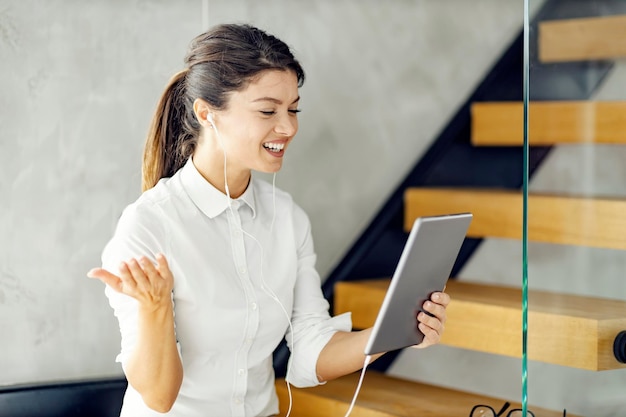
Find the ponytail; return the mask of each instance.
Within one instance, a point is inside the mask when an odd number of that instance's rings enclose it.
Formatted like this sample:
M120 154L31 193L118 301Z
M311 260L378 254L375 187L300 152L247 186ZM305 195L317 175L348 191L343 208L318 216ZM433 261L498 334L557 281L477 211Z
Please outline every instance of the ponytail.
M142 167L142 192L155 186L161 178L170 177L185 164L188 157L192 154L196 144L197 131L199 127L192 114L187 114L184 93L187 68L175 74L170 80L157 105L151 124L144 148Z

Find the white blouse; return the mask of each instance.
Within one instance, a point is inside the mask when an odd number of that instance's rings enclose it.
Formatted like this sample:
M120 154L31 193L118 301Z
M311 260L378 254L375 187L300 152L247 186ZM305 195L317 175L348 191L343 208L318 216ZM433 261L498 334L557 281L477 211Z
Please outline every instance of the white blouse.
M284 336L291 351L287 378L295 387L313 386L320 383L315 372L317 359L322 349L336 331L351 331L350 314L330 318L328 311L329 305L322 295L320 278L315 268L315 255L308 217L286 192L274 189L269 183L253 178L244 195L228 204L228 197L215 188L200 175L191 159L172 178L164 179L124 210L114 235L105 248L102 256L103 268L117 274L120 262L144 255L154 261L157 253L165 254L174 277L173 298L177 341L184 371L183 381L176 401L169 413L163 414L151 410L143 402L140 395L129 385L125 395L121 416L136 417L161 416L270 416L278 413L278 400L275 392L272 353ZM133 298L117 293L107 286L105 292L119 322L121 334L121 352L116 359L123 367L137 341L137 302Z

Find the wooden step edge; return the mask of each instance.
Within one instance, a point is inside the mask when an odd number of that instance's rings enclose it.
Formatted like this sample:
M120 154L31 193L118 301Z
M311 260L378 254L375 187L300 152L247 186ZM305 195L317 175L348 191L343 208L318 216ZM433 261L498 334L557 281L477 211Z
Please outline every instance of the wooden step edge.
M593 198L539 194L530 194L528 200L528 239L532 241L550 243L626 250L626 215L626 199ZM470 212L474 215L468 230L468 237L479 238L491 237L513 239L522 239L522 221L523 197L521 192L516 190L503 190L429 187L407 188L404 195L404 229L408 232L417 217L465 212Z
M532 360L581 369L596 371L626 368L626 364L620 363L613 355L613 343L617 335L626 328L626 301L530 290L528 297L528 358ZM446 289L452 299L447 311L448 319L441 343L449 346L514 357L521 357L522 336L521 290L516 288L450 280ZM373 326L390 281L389 279L341 282L335 285L334 314L352 312L353 328L360 329Z
M582 144L586 143L605 144L626 144L626 120L623 116L626 112L626 101L534 101L529 104L528 142L530 146L547 146L563 144ZM523 110L523 102L477 102L471 104L471 143L475 146L522 146L524 141Z
M355 417L412 417L417 416L440 417L467 417L475 405L482 404L489 405L498 411L506 400L401 379L367 369L362 387L351 415ZM300 417L343 416L347 411L356 390L360 373L354 373L316 387L302 389L291 387L293 399L291 415ZM288 390L284 379L277 379L276 386L280 407L280 415L285 417L289 404ZM537 407L529 406L529 410L539 417L562 417L562 411L552 411ZM521 408L520 403L512 402L511 408Z
M540 62L549 63L597 60L621 58L626 56L626 15L615 15L613 16L590 17L584 18L556 20L540 22L538 26L538 53Z

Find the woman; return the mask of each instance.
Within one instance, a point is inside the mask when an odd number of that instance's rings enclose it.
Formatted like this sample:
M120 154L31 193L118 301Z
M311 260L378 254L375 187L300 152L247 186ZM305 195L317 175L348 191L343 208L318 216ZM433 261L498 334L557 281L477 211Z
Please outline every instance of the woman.
M107 284L105 291L120 325L122 344L119 360L129 381L121 416L155 416L164 413L174 416L271 416L279 411L274 385L272 353L284 336L291 351L287 378L294 386L311 386L359 370L364 364L363 350L372 329L352 333L349 314L330 318L327 301L322 297L308 218L288 194L250 175L252 170L275 174L282 166L283 157L298 128L298 89L305 79L302 68L282 41L249 25L221 25L193 39L186 60L186 68L172 78L157 107L143 156L143 195L124 210L113 237L102 253L103 266L87 273ZM437 292L423 307L434 316L419 313L416 324L425 335L422 347L438 343L445 319L448 295Z

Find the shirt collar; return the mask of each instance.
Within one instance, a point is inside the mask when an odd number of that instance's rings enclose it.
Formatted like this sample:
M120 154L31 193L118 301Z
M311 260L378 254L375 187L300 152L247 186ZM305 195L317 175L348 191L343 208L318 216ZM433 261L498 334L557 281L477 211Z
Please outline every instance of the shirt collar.
M184 189L195 205L206 215L211 219L219 215L228 208L228 197L223 193L207 181L198 171L190 157L185 165L181 170L181 181ZM255 202L254 183L252 177L249 184L244 193L238 198L231 201L235 210L243 204L249 206L252 211L252 218L256 216Z

